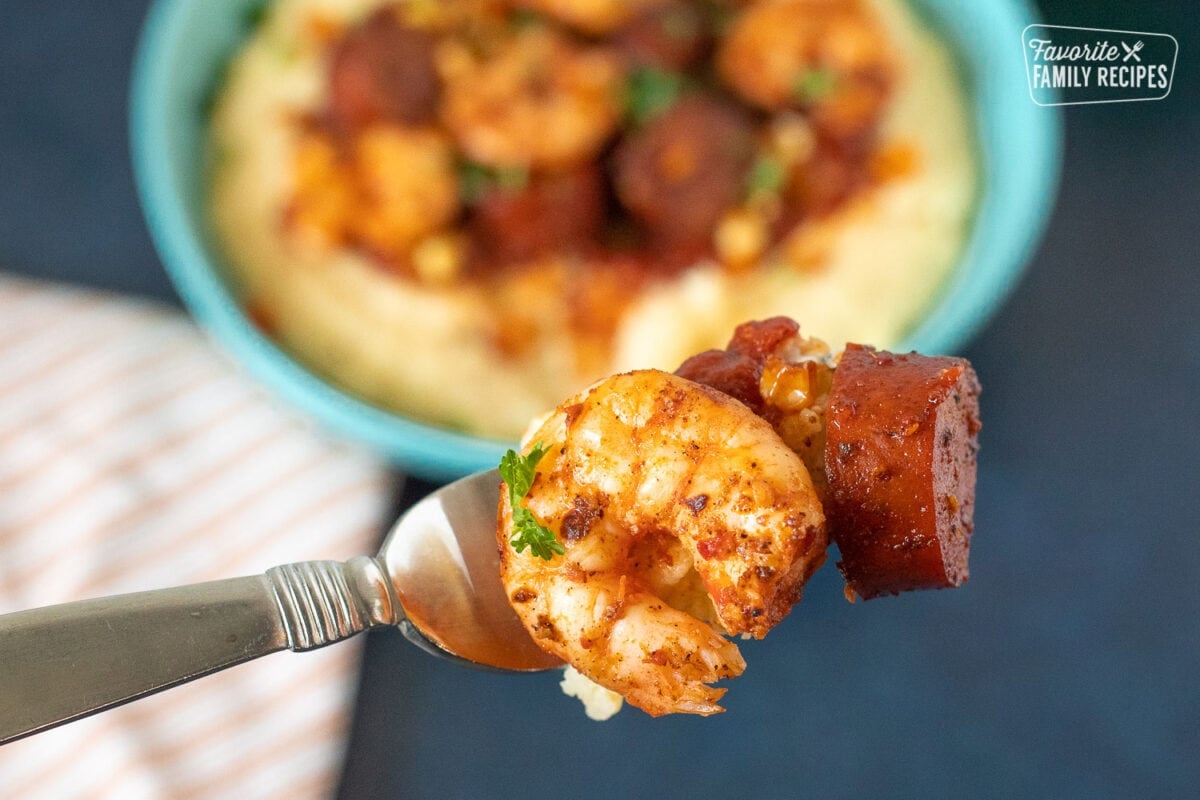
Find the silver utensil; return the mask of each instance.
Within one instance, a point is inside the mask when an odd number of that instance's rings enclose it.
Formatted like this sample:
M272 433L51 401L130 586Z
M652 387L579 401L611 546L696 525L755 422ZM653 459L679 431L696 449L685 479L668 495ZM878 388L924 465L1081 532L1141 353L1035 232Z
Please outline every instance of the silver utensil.
M270 568L265 574L63 604L0 616L0 745L279 650L313 650L371 629L395 625L412 641L427 651L467 665L519 671L545 670L562 664L535 645L509 605L500 582L495 532L499 477L494 469L453 483L419 501L395 524L376 557L358 556L346 562L311 561Z

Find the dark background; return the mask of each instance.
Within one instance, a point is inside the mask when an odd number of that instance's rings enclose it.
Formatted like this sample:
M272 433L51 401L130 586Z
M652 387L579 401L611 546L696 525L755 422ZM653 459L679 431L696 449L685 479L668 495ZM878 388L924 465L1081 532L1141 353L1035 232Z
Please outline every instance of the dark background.
M907 796L1192 797L1200 784L1200 534L1196 519L1200 354L1198 251L1200 217L1200 120L1195 47L1200 27L1193 4L1045 2L1043 22L1173 33L1181 43L1174 88L1165 101L1065 109L1067 141L1060 196L1042 246L1012 299L967 351L985 385L983 446L971 583L952 593L927 593L849 606L835 571L827 568L811 583L803 603L768 640L743 646L750 669L731 687L725 716L653 720L633 709L602 725L585 720L576 702L560 695L551 676L509 676L459 669L430 658L391 633L371 635L343 793L347 797ZM3 2L0 6L0 269L177 301L147 237L134 192L128 154L127 102L130 62L146 0L81 3Z

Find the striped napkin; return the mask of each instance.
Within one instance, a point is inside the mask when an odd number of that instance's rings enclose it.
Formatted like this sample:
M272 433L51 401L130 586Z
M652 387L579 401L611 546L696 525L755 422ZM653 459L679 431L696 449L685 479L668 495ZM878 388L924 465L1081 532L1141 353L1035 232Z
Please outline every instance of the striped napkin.
M328 441L231 366L181 313L147 303L0 275L0 613L84 598L256 573L278 564L307 559L343 559L372 552L384 525L393 479L378 461L348 446ZM0 796L16 798L303 798L331 796L339 777L361 649L361 639L305 654L280 653L0 748Z

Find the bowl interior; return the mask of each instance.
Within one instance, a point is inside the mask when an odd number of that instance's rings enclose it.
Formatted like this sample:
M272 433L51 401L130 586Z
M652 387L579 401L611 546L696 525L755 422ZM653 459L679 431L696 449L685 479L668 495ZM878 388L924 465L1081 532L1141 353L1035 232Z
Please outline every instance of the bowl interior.
M1061 116L1057 108L1038 106L1028 100L1025 67L1020 42L1023 28L1038 19L1032 7L1020 0L994 0L961 4L956 0L912 0L912 4L927 23L951 43L971 101L981 178L973 226L957 265L928 312L899 347L930 353L955 353L964 346L997 311L1016 284L1048 220L1058 184L1062 134Z
M203 145L208 104L228 59L248 32L260 0L155 0L145 23L135 60L131 120L134 169L143 208L156 247L181 296L197 320L253 374L289 402L338 433L365 443L411 472L437 481L494 466L508 444L458 433L405 418L352 397L303 368L248 322L223 280L220 255L208 239L204 208ZM932 353L954 352L979 330L1014 285L1042 229L1057 182L1060 130L1057 109L1036 106L1029 101L1020 46L1020 30L1035 19L1031 9L1017 0L960 3L955 0L916 0L913 4L924 20L953 45L972 101L982 181L973 227L957 267L923 320L902 343L904 347Z

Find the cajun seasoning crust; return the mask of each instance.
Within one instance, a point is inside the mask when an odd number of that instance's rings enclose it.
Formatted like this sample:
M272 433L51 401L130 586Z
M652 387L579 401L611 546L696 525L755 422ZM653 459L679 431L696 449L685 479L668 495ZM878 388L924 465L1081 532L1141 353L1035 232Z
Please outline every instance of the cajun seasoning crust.
M501 491L497 530L501 578L518 616L542 648L568 661L585 676L621 694L648 713L716 713L722 690L710 684L740 674L745 665L737 649L722 633L762 637L799 601L803 582L824 559L827 542L820 504L801 459L782 442L767 422L724 393L663 372L644 370L614 376L567 400L527 435L526 442L540 442L544 455L521 503L563 545L561 554L546 560L511 545L514 514L510 492Z
M979 423L979 383L971 366L965 359L888 353L854 343L846 347L835 375L827 415L826 469L830 487L825 506L831 535L843 556L839 566L852 590L865 599L909 590L958 586L968 578L967 557L972 530Z

